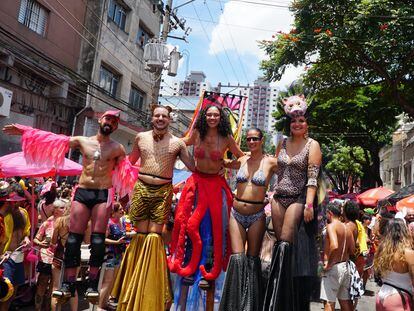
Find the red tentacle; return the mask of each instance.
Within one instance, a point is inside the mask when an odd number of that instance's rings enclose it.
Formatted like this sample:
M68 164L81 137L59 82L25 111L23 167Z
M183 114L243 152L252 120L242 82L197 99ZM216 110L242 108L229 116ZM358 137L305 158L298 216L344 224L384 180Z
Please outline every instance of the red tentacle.
M222 190L221 183L216 182L212 183L209 183L209 192L211 193L220 194L217 196L209 196L209 205L212 223L214 260L212 269L208 273L206 270L204 265L200 265L200 270L203 277L207 280L215 280L219 275L222 269L223 251L223 237L222 226L223 222L222 215L222 201L223 203L221 188Z
M196 178L196 182L199 190L198 193L197 206L196 206L192 215L188 221L187 227L187 231L188 237L192 243L192 252L191 257L188 263L185 267L181 267L177 272L180 276L187 277L195 273L198 267L201 258L202 248L202 242L199 231L200 224L207 210L208 206L208 199L204 183L199 183ZM201 185L204 188L200 189Z
M195 192L195 184L194 179L191 175L187 180L182 192L176 211L174 225L170 247L170 255L168 259L168 265L171 272L176 272L180 267L183 261L185 252L185 236L187 228L188 220L189 220L194 202Z

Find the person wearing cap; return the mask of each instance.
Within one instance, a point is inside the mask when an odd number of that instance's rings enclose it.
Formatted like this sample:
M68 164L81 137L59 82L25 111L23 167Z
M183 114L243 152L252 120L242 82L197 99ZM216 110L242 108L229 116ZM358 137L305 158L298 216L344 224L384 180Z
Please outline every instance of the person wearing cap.
M112 296L118 300L118 310L167 310L172 300L171 290L169 286L166 257L162 233L164 226L168 220L171 210L173 191L172 181L173 171L175 160L179 157L190 170L194 170L194 161L190 155L183 141L169 132L171 107L155 105L152 108L152 130L138 133L134 143L132 152L129 156L131 163L135 163L140 157L141 161L139 176L135 185L129 212L129 217L132 223L136 228L138 234L133 237L124 255L113 287Z
M22 249L30 244L30 222L28 214L26 210L17 206L16 202L21 202L26 200L10 190L12 190L9 184L4 181L0 181L0 215L3 217L5 226L4 237L1 242L1 254L7 257L3 263L3 276L9 279L14 288L14 293L5 301L0 301L0 310L8 310L18 286L24 284L25 278L23 262L24 256Z
M58 167L63 165L65 155L70 148L81 150L83 168L78 185L72 202L70 224L70 232L66 243L64 260L65 268L65 277L61 289L53 292L53 296L66 301L75 294L76 271L81 262L80 249L89 219L92 224L89 282L85 297L93 303L97 303L99 296L98 290L99 270L104 260L105 250L105 235L108 221L110 216L113 198L113 187L121 190L127 186L126 182L128 175L132 180L131 167L125 156L125 148L120 144L109 137L118 127L120 119L120 111L105 111L98 120L99 126L97 134L91 137L58 135L18 124L7 125L3 128L3 132L10 135L22 135L22 150L28 163Z

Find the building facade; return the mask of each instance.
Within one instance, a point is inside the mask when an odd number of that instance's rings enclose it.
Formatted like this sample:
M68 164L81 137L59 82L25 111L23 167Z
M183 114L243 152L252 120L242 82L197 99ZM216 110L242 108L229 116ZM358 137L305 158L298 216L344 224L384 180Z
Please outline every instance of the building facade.
M82 38L81 37L82 28L81 24L75 24L75 19L83 24L86 8L84 2L80 0L66 1L63 6L56 0L43 1L39 0L2 0L0 4L0 127L12 123L19 123L58 133L71 134L74 115L84 106L86 99L85 92L86 86L76 74L78 66ZM21 150L19 138L3 135L0 144L0 155ZM68 20L66 24L62 19Z
M132 149L132 144L137 133L150 128L150 104L157 102L152 99L152 89L157 78L154 74L146 70L143 59L144 47L150 38L158 36L160 29L160 22L161 14L156 8L151 0L112 0L104 1L88 0L85 21L85 40L83 40L79 67L79 73L92 83L88 87L88 98L84 109L77 115L75 127L78 135L94 135L97 130L97 120L105 110L117 109L122 111L119 128L113 135L114 139L123 144L128 152Z
M184 81L175 81L171 82L171 85L166 83L162 83L160 93L163 96L191 96L189 97L200 96L205 91L214 91L211 85L206 79L206 75L201 71L191 71Z
M257 127L269 133L275 133L274 127L275 123L275 120L272 116L274 111L277 109L276 102L278 94L278 89L270 86L270 84L262 78L258 78L252 86L241 89L241 95L248 97L248 103L245 111L244 128Z
M382 148L379 153L380 161L380 175L385 187L395 190L398 190L402 187L412 184L414 181L414 123L409 123L401 122L400 127L393 133L392 142L391 144Z

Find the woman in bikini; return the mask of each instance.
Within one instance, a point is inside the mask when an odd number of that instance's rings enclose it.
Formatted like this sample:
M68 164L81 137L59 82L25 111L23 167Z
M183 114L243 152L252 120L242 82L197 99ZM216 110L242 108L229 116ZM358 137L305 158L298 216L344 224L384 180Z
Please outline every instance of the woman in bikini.
M227 168L239 169L236 178L237 187L230 218L230 233L232 252L227 270L225 283L220 305L220 310L259 310L262 302L261 266L259 255L265 230L265 218L264 209L266 192L271 178L276 170L277 162L276 158L264 155L262 150L263 144L263 132L259 129L253 128L248 130L246 139L250 154L225 164Z
M169 265L170 270L191 281L196 272L200 269L202 278L209 281L215 280L226 266L230 250L228 228L229 216L232 203L232 194L223 176L219 174L222 168L224 153L229 149L237 158L244 155L233 138L228 117L220 107L210 105L201 110L200 114L190 135L184 139L187 145L194 145L194 152L196 171L187 180L182 192L175 214L175 219L170 248ZM204 281L201 285L208 285Z
M278 179L272 204L272 221L277 241L273 250L270 276L265 296L264 310L309 310L310 289L303 290L303 282L294 281L294 276L307 276L314 271L316 276L317 265L316 245L311 245L314 236L308 234L308 230L304 229L301 234L301 229L314 219L314 202L316 195L318 174L322 156L318 142L307 137L308 127L306 116L307 106L304 95L288 97L282 101L290 126L290 137L282 141L276 149L277 165L277 175ZM311 257L308 253L316 251ZM298 254L293 258L293 252ZM301 224L304 219L305 225Z
M376 297L376 310L381 311L390 311L399 310L403 311L414 310L413 296L414 294L414 259L413 240L403 219L390 219L386 224L385 228L381 234L381 240L374 259L374 270L380 275L382 282L382 286Z

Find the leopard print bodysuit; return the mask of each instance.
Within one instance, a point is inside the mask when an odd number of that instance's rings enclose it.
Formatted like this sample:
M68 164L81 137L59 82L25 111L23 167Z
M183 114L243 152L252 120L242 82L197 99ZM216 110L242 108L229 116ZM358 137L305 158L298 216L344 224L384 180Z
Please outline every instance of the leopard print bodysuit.
M278 181L275 190L274 199L277 200L286 210L292 203L299 203L304 204L306 199L306 188L308 164L309 151L312 139L309 138L304 148L297 154L290 159L286 150L286 139L283 140L282 147L277 158L278 166L277 171Z

